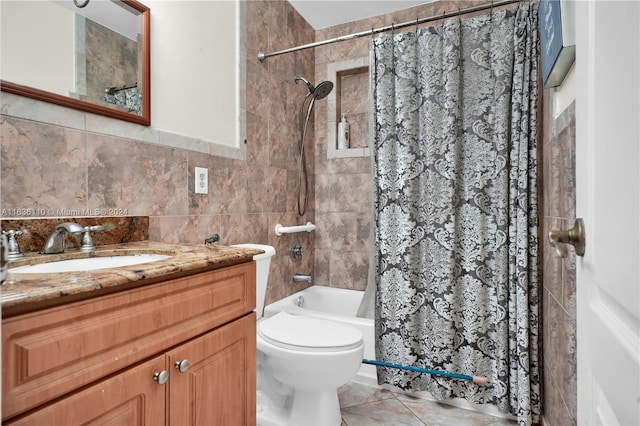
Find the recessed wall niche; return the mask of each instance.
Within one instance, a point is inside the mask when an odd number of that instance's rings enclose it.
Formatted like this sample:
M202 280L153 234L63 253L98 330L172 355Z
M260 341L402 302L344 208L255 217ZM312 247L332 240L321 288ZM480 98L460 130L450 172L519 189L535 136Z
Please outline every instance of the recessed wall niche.
M334 84L335 88L328 97L327 112L328 131L327 144L328 142L327 158L338 158L361 157L370 155L370 107L371 103L370 98L369 57L361 57L338 62L334 62L327 65L327 75ZM346 149L338 149L338 126L343 113L350 127L350 147Z

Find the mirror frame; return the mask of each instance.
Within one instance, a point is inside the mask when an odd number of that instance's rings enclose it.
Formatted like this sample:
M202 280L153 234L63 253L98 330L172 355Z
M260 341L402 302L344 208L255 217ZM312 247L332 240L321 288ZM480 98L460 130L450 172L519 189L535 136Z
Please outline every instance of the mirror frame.
M142 25L142 108L142 115L138 115L118 110L65 96L35 88L14 83L3 80L0 80L0 89L2 91L76 109L92 113L148 126L151 124L150 101L151 92L150 87L150 8L135 0L120 0L141 13Z

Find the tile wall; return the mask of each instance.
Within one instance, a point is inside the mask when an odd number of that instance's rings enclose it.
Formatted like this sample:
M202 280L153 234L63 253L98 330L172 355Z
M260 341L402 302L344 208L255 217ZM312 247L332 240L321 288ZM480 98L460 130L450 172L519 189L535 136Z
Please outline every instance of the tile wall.
M576 217L575 178L575 103L573 103L555 119L552 114L552 97L549 90L545 90L543 98L544 117L543 146L543 163L541 168L543 175L543 188L540 241L542 258L543 306L543 336L544 398L543 402L544 420L545 425L575 425L577 413L576 400L577 396L576 323L576 256L572 247L567 258L561 258L549 244L547 239L548 231L570 229L573 225Z
M77 17L78 20L82 19L84 24L80 26L85 28L85 33L82 42L76 41L80 45L76 54L77 63L76 68L76 73L86 73L85 86L86 99L98 104L125 111L132 111L125 107L125 102L114 105L115 98L110 96L111 103L105 102L105 89L113 87L129 86L140 81L139 68L141 73L141 66L137 66L138 50L140 44L91 20ZM142 107L141 102L137 96L137 102L129 102L136 114L141 115ZM118 91L118 99L124 99L125 91ZM119 63L119 67L115 68L110 64ZM94 53L89 55L84 54L85 51ZM137 88L132 90L137 94Z

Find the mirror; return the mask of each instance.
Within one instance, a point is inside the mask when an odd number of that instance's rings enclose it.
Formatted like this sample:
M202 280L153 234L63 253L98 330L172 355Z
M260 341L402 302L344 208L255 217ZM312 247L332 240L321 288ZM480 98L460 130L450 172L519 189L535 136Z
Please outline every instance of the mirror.
M89 112L149 126L151 122L150 117L150 9L136 0L43 0L37 1L1 0L1 37L0 86L3 91Z

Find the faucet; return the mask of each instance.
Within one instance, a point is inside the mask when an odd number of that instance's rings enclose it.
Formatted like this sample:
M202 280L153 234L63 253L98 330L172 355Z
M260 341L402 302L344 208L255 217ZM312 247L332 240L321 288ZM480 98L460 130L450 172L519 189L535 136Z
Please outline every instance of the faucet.
M44 254L50 254L63 253L65 248L65 237L67 233L76 234L81 233L85 230L81 225L71 222L65 222L56 226L56 227L47 238L41 253Z
M294 274L293 279L294 282L303 282L312 283L312 277L309 275L298 274Z

